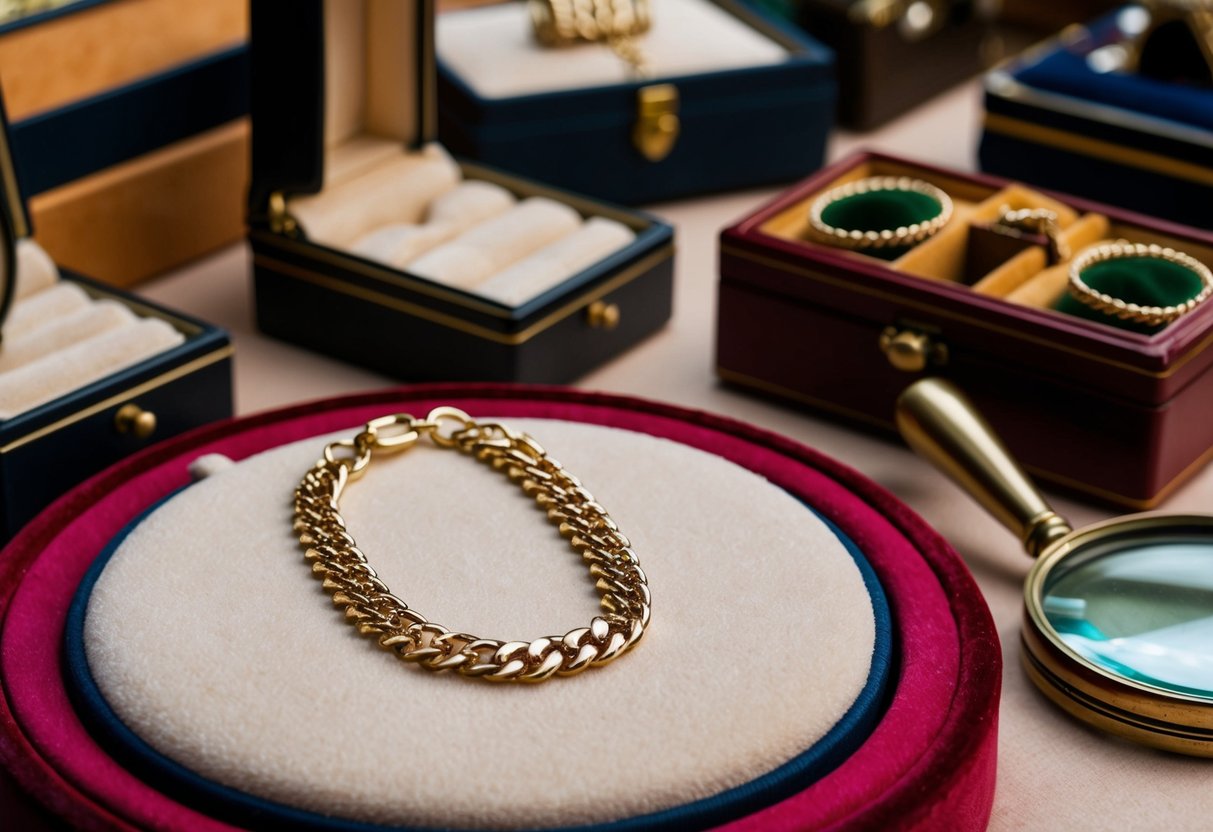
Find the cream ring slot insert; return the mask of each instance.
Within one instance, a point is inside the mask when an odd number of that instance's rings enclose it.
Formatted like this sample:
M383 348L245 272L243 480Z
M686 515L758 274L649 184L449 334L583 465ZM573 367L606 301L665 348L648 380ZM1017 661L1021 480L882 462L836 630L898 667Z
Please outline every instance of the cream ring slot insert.
M803 503L764 478L713 454L641 433L563 421L510 417L505 424L532 435L594 491L639 551L661 612L642 644L617 663L565 682L514 688L404 670L393 656L357 637L320 590L287 526L291 516L288 495L326 441L350 438L351 430L295 442L229 465L206 463L220 472L184 490L147 516L119 546L89 597L84 635L90 671L115 715L157 750L205 777L278 802L350 820L425 827L530 828L600 822L677 806L753 780L815 744L847 713L868 680L876 638L873 608L861 574L841 541ZM598 600L581 563L511 482L425 444L402 458L387 457L343 497L342 512L382 580L423 611L441 611L443 623L461 630L529 640L594 613ZM694 646L713 634L728 637L720 610L769 632L804 633L791 651L782 639L755 639L712 666L710 680ZM189 649L162 637L164 632L190 632ZM603 760L631 760L629 764L603 769ZM222 695L198 696L199 684ZM483 784L469 801L467 783Z
M33 240L24 239L17 242L17 271L14 303L3 326L4 339L0 347L0 420L16 416L183 343L186 336L161 319L139 317L126 306L112 300L94 298L77 284L61 281L57 266Z
M503 187L484 181L462 181L459 167L439 146L429 146L419 153L406 154L327 186L320 194L292 199L288 208L309 239L451 287L474 293L516 307L551 289L632 242L636 234L622 223L603 217L584 218L570 206L542 196L519 200Z
M825 246L815 234L811 225L810 206L823 192L872 177L908 177L924 180L948 193L953 203L952 220L937 233L885 262L890 269L922 278L967 285L974 292L1031 307L1055 311L1068 294L1070 262L1093 247L1120 241L1174 248L1207 265L1213 263L1213 248L1188 240L1180 240L1096 213L1083 214L1060 201L1015 183L997 189L941 174L923 172L911 165L879 160L858 165L763 223L763 232L813 248ZM1059 258L1043 235L1016 238L994 227L1008 211L1050 211L1056 218L1056 247L1064 255ZM832 247L848 256L869 259L865 252ZM1114 316L1107 316L1106 325L1118 326Z

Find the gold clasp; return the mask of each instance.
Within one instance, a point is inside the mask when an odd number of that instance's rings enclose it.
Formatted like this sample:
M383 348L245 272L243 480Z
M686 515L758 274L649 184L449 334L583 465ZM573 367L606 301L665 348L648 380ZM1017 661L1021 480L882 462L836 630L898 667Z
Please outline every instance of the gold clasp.
M914 373L923 371L930 365L940 366L946 364L949 356L946 345L933 339L931 335L915 329L890 326L881 331L878 343L880 348L892 366L901 371Z
M363 432L359 436L368 436L367 443L372 451L380 450L391 452L403 450L417 442L421 435L417 427L417 421L411 414L394 414L372 420L365 425Z
M633 143L642 156L651 162L659 162L670 154L680 134L679 101L679 92L674 84L655 84L642 87L637 91L637 120L633 132Z

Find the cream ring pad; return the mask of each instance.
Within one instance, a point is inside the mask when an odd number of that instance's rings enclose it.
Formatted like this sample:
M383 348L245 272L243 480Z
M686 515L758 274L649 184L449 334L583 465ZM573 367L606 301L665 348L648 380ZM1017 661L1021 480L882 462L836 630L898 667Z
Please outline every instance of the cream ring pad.
M71 820L112 813L134 826L218 828L165 791L134 778L72 718L62 681L55 685L58 627L29 619L35 611L61 616L98 550L149 505L185 483L188 462L212 451L245 460L170 499L133 527L98 582L84 626L87 661L113 709L146 734L193 742L177 725L201 732L231 691L258 691L260 720L237 714L190 763L196 769L244 758L254 772L239 782L244 792L289 789L296 774L321 778L323 807L383 823L545 826L608 821L647 828L639 814L663 804L672 811L776 768L823 731L812 722L831 719L813 698L832 699L833 720L846 713L872 667L871 635L861 662L838 647L875 622L861 574L837 535L803 506L806 502L856 544L877 574L894 610L896 681L867 740L818 778L733 804L732 815L706 815L684 828L732 822L799 828L897 819L910 826L955 819L954 828L980 828L992 798L998 651L987 613L956 556L887 494L811 451L744 425L646 402L551 389L446 386L322 403L218 426L114 469L72 496L72 520L45 516L15 543L0 572L6 620L0 643L6 698L0 726L5 751L21 750L16 776ZM643 557L654 596L653 626L638 649L607 669L535 687L503 688L413 671L357 638L339 620L301 562L286 527L246 534L239 580L207 578L229 556L208 545L209 564L171 553L159 592L194 610L185 618L157 599L120 624L122 572L189 514L231 509L231 528L256 528L260 498L231 501L228 492L314 460L316 438L395 410L423 411L444 402L476 415L495 414L536 435L608 505ZM417 451L370 472L342 503L348 519L390 586L406 587L410 603L460 627L525 635L578 619L595 596L541 518L521 509L515 490L471 464ZM232 657L200 664L176 707L150 687L176 685L162 664L139 696L128 647L99 637L107 620L149 648L158 637L177 649L153 649L180 669L226 639L246 673L231 675ZM452 802L393 821L364 761L372 748L381 766L410 766L388 791L454 790ZM311 770L262 744L277 718L312 695L312 709L282 737L312 759ZM360 719L376 712L372 737L359 744L332 731L333 720ZM300 677L301 691L282 685L313 650L331 650L333 665ZM410 525L400 489L446 493ZM245 582L285 605L241 605L231 617L212 613L244 595ZM488 512L504 532L487 552L476 514ZM592 790L563 771L579 759L591 761ZM632 735L630 747L612 750L613 734L644 727L660 736ZM748 653L766 656L766 640L778 649L779 661L756 671ZM465 778L452 788L429 765L455 765ZM427 737L453 732L469 740L435 750ZM743 534L726 527L739 510L754 511ZM539 697L569 697L556 720ZM589 750L552 743L581 731ZM625 802L626 809L594 802L603 789ZM660 538L662 525L681 527L685 541ZM441 518L442 534L426 533L425 516ZM260 764L249 747L269 753L275 765ZM183 593L211 607L204 618ZM697 770L703 775L685 780L665 774ZM71 779L68 799L52 785ZM743 685L733 681L743 666L752 672ZM371 779L340 781L356 769ZM271 649L285 631L291 646ZM185 640L163 639L167 627ZM587 446L590 437L614 453Z
M510 427L534 436L608 506L642 558L660 610L646 639L613 667L529 690L477 685L455 678L430 679L351 638L283 529L282 494L334 436L311 438L266 452L188 488L148 515L119 544L88 595L80 642L97 691L119 721L161 754L201 777L282 806L383 826L534 828L601 823L665 812L756 780L820 742L867 690L877 639L869 590L850 552L828 526L784 490L720 457L643 434L568 422L510 419ZM596 612L579 559L515 490L475 465L426 445L376 465L345 498L347 521L385 583L458 630L527 640L574 625ZM737 629L784 636L734 641ZM484 785L476 801L463 801L468 781ZM602 778L604 760L632 760ZM190 632L188 651L164 632ZM597 703L610 703L611 714L607 731ZM407 713L447 715L439 719L408 719ZM878 694L860 708L878 714ZM255 826L251 811L232 820ZM409 753L364 753L373 746ZM198 696L200 684L223 695Z
M518 199L502 186L478 179L463 180L459 167L440 146L430 145L418 154L396 156L390 166L378 167L333 185L319 195L296 198L289 203L292 217L309 239L412 274L446 287L469 292L516 309L632 244L637 234L620 221L598 216L584 217L568 205L543 195ZM380 149L371 139L346 152L350 157ZM347 161L341 168L360 169L360 165Z

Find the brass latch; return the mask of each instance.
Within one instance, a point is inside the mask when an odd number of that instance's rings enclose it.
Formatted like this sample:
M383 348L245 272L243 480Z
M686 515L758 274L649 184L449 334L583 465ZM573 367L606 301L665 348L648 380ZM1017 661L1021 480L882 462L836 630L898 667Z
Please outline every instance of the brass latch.
M639 88L637 92L637 119L633 132L633 142L639 152L649 161L656 162L666 158L672 150L680 134L679 101L679 92L674 84L656 84Z
M946 345L933 339L931 335L914 329L889 326L882 331L879 338L879 346L891 365L901 371L915 373L923 371L929 366L942 366L948 362L948 350Z

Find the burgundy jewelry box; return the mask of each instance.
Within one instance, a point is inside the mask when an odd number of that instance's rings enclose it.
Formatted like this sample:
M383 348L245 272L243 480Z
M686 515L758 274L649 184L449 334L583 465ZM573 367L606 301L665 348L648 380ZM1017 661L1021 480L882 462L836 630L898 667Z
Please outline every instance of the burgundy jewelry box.
M1066 264L1047 266L1046 245L1026 241L991 258L988 225L1006 209L1046 208L1057 213L1062 236L1074 254L1103 239L1164 245L1213 264L1213 234L1072 197L1033 190L1004 179L956 172L876 153L857 153L815 174L721 233L717 371L725 382L806 405L860 426L894 434L894 400L909 383L926 374L950 377L971 396L1033 475L1061 488L1120 505L1146 509L1162 501L1213 456L1213 349L1213 304L1204 304L1150 336L1054 311L1050 306L1066 289ZM926 180L950 194L956 213L944 231L889 262L809 241L809 206L816 195L836 185L870 176L908 176Z

